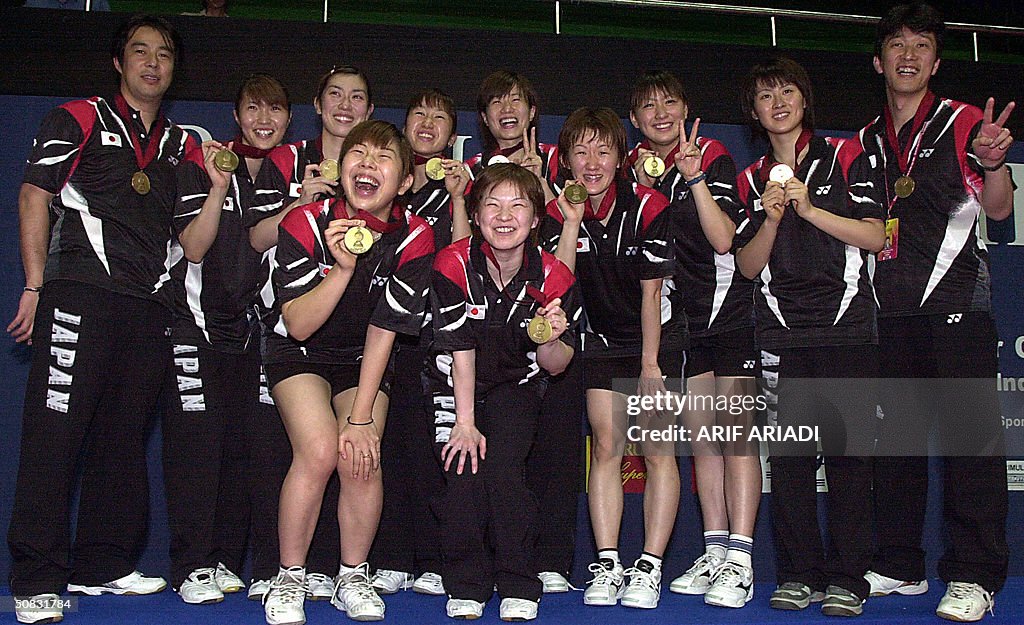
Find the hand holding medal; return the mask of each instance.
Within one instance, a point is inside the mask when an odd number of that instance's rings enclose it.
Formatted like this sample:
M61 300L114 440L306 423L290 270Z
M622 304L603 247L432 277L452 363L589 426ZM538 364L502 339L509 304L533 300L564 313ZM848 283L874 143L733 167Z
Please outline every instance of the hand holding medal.
M536 314L530 321L527 328L530 339L539 345L549 343L558 339L565 331L567 327L567 320L565 312L560 308L561 298L556 298L536 310Z
M229 186L233 170L228 170L224 169L221 162L225 157L220 156L225 153L235 155L230 149L231 143L226 146L216 141L211 140L203 142L201 147L203 155L203 165L211 183L211 188L224 190Z
M761 206L765 210L767 219L777 224L785 213L785 191L784 186L794 175L792 168L784 163L777 163L769 172L769 178L761 197Z
M679 120L679 146L674 159L674 165L687 182L699 176L702 163L702 154L697 141L700 118L696 118L693 125L688 139L685 130L685 120Z
M558 206L563 215L566 220L575 223L581 223L585 214L586 206L586 202L589 196L586 187L581 183L575 180L569 180L566 184L562 192L557 199Z
M469 172L462 161L451 159L437 159L442 167L441 178L435 178L438 180L443 178L445 182L445 188L452 197L462 196L464 195L470 179ZM427 165L429 178L430 161L428 161Z
M341 176L339 172L333 180L324 175L323 168L326 161L328 173L332 173L330 162L338 163L332 159L326 159L319 164L313 163L306 165L301 186L301 194L298 200L299 205L310 203L322 197L332 197L336 195L337 178Z
M324 232L325 245L339 267L346 268L354 268L358 255L368 250L373 244L373 234L365 225L364 220L352 219L334 219L328 225ZM353 246L349 246L349 237L354 240ZM352 247L355 247L361 251L353 252Z

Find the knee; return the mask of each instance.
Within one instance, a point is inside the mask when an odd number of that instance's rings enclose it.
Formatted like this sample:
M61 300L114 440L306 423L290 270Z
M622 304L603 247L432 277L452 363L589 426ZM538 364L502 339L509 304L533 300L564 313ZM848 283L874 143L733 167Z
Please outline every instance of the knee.
M297 467L304 473L325 483L335 469L338 462L337 446L331 442L324 441L295 452L293 466Z
M674 455L666 455L658 454L654 455L645 456L644 460L649 472L671 476L673 475L678 479L678 473L676 459Z
M623 454L623 449L621 445L614 441L612 436L598 436L595 434L592 438L591 448L592 458L594 462L618 462Z

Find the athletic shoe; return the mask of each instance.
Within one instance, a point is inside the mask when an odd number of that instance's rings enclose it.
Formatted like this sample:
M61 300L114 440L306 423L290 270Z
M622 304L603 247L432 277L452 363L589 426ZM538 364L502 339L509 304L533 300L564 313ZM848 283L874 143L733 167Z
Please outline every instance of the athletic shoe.
M56 623L63 619L63 600L56 593L45 593L27 597L15 597L15 608L16 618L19 623L33 624Z
M771 608L783 610L802 610L806 608L812 603L818 603L823 601L825 596L821 591L812 591L808 585L797 582L785 582L777 587L773 592L770 598L769 604Z
M538 577L543 585L542 592L546 594L551 593L564 593L569 591L572 587L566 578L558 572L548 571L538 573Z
M402 590L406 590L412 587L415 577L410 573L399 571L384 569L378 569L372 578L371 584L376 591L381 594L394 594Z
M249 600L258 601L263 601L264 597L269 591L272 580L267 579L265 580L251 580L248 590L247 596Z
M138 571L134 571L123 577L98 586L91 586L72 584L68 584L67 588L68 592L93 596L105 594L124 595L146 595L160 592L166 588L166 581L161 577L146 577Z
M323 573L308 573L306 576L306 597L312 601L329 600L333 598L335 586L335 580Z
M699 557L687 571L672 581L669 588L671 592L680 594L693 595L701 595L707 592L711 584L711 580L717 569L723 564L723 559L711 553L705 553Z
M986 611L994 615L994 599L991 594L979 585L974 583L952 581L948 583L946 591L936 610L936 615L944 619L961 622L973 622L980 621L984 616Z
M727 560L716 572L710 587L704 596L704 602L708 605L731 608L741 608L753 598L753 573L752 568Z
M606 606L616 605L619 599L623 596L624 588L624 571L621 565L610 559L603 558L598 561L589 565L588 570L594 574L594 578L588 582L584 595L584 604Z
M538 602L520 598L502 598L499 610L500 619L504 621L517 622L533 620L537 617L538 606Z
M825 596L821 608L822 614L829 616L841 616L848 617L862 615L864 600L859 597L850 591L834 585L829 585L826 589Z
M906 581L893 578L872 571L868 571L863 578L870 583L870 597L886 596L891 594L908 595L907 596L925 594L928 590L928 584L927 580L912 581Z
M265 619L268 625L301 625L305 624L304 601L306 593L305 584L305 568L300 566L294 566L280 571L277 577L271 583L270 588L264 598Z
M655 568L653 563L639 558L631 568L625 570L623 575L629 579L621 598L621 604L626 607L649 609L653 609L657 607L660 595L661 570Z
M416 579L412 586L412 590L417 593L438 596L442 596L446 594L441 575L431 572L425 572Z
M448 598L446 605L446 612L448 617L457 619L474 620L480 618L483 612L484 604L473 600Z
M215 580L215 570L211 567L197 569L191 572L176 591L185 603L194 605L218 603L223 601L224 597Z
M218 588L222 593L227 594L239 592L245 588L244 582L234 573L222 563L218 562L214 575L214 579Z
M331 602L337 609L345 612L348 617L357 621L376 621L384 619L385 605L369 581L369 565L364 562L354 569L339 576Z

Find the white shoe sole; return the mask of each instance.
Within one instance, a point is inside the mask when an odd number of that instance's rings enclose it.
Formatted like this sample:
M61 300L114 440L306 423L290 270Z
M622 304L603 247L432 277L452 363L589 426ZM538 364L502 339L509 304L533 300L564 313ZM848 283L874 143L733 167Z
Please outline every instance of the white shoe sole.
M914 596L925 594L928 592L928 588L927 584L920 584L922 585L905 586L901 586L889 591L876 591L869 594L870 597L880 597L893 595Z
M737 600L731 597L721 597L713 595L705 594L705 604L718 607L738 609L743 607L752 599L753 593L751 593L745 597L742 597Z
M689 585L684 586L673 583L669 585L669 591L676 594L689 595L704 595L710 587L710 585L701 586Z
M140 596L159 593L166 589L166 583L157 589L142 592L130 589L120 589L101 586L85 586L68 584L67 589L68 593L92 596L98 596L108 594L123 596Z

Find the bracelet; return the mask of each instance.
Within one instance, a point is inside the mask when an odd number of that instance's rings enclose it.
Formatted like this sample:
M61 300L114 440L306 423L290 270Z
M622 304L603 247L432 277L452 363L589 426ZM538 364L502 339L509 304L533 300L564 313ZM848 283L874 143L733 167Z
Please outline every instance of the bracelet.
M363 426L373 424L374 422L373 418L366 422L353 422L350 415L346 416L346 421L349 425L356 426Z
M993 172L998 170L1002 168L1006 163L1005 157L1001 162L994 166L990 167L986 166L979 161L978 162L979 166L984 170L988 172Z
M41 287L31 287L27 286L23 288L23 291L27 292L38 293L41 291Z
M702 172L694 178L690 180L685 181L685 183L688 187L692 187L701 182L705 180L706 176L705 172Z

